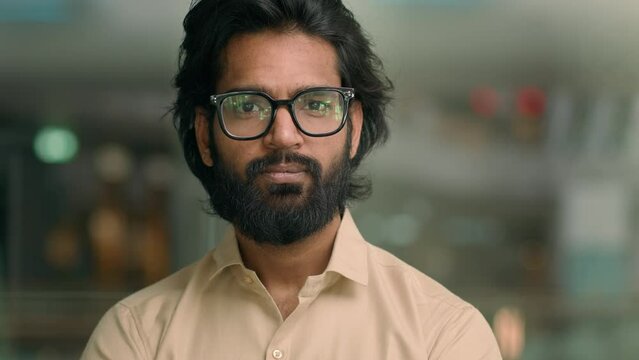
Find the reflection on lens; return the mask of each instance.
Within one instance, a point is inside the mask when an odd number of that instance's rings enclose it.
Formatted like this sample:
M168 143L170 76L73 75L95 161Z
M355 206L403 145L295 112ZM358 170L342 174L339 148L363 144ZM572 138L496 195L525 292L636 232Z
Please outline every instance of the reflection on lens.
M323 134L333 132L340 126L343 116L343 97L339 92L330 90L323 90L321 91L315 91L304 93L295 99L295 105L294 107L297 119L300 125L306 132L314 134Z
M227 130L235 136L248 137L259 135L267 128L271 117L272 107L269 100L263 96L258 94L240 94L227 97L222 103L222 111L223 121Z

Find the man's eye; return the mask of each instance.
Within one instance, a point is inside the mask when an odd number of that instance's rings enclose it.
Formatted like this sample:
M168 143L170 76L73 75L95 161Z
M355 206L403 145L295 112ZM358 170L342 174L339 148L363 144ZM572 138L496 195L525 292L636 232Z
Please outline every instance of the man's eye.
M236 106L236 110L241 112L245 112L246 113L259 111L259 109L257 105L253 103L247 102L243 102L245 103L240 103Z
M320 101L308 101L305 109L315 112L324 114L330 110L330 104L326 102Z
M259 105L253 101L247 100L235 100L230 104L232 104L232 108L234 112L243 114L248 113L259 112L261 109Z

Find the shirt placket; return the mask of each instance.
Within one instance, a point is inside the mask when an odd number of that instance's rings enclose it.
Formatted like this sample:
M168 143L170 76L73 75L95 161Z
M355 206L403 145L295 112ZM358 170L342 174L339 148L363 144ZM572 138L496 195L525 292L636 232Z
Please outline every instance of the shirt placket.
M265 360L289 360L295 358L291 352L291 344L293 336L299 322L304 320L305 313L308 307L317 297L325 284L325 275L309 277L303 288L299 291L299 303L296 309L283 322L274 335L266 350L265 356Z

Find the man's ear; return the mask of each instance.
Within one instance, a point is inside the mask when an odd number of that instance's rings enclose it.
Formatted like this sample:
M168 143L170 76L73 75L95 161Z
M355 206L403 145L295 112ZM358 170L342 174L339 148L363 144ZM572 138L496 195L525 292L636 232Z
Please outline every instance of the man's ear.
M210 133L209 129L208 112L202 107L197 106L195 110L196 110L194 126L196 139L199 152L203 163L209 167L213 166L213 160L210 149Z
M359 147L361 134L363 123L363 112L361 102L356 100L351 103L349 110L349 116L351 123L352 128L351 131L351 147L349 156L352 160L357 153Z

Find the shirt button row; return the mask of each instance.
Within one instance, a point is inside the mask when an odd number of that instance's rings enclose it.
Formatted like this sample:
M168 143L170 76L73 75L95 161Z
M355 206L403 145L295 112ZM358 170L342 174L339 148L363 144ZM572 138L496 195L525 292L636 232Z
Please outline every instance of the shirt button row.
M275 350L274 350L272 354L273 358L277 359L281 359L283 356L283 352L281 350L277 349Z

